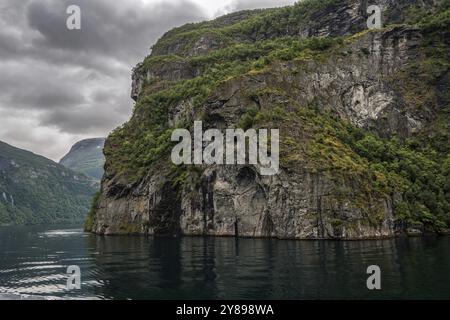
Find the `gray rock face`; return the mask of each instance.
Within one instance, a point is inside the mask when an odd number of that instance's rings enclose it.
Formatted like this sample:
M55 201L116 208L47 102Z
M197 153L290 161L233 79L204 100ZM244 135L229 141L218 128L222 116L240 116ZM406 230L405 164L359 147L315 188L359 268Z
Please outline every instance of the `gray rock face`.
M419 113L415 110L411 110L402 98L390 79L412 61L418 58L418 49L422 39L420 31L413 28L399 27L388 31L368 33L341 49L339 54L332 57L325 63L312 60L308 62L293 62L279 63L276 68L278 73L265 73L244 77L231 82L227 82L212 96L206 109L212 118L216 117L221 119L222 125L230 126L238 122L246 107L253 106L263 110L271 107L274 96L258 97L257 101L247 101L246 92L256 92L268 87L285 88L289 99L303 106L316 102L328 110L362 128L377 127L382 136L391 136L395 134L405 138L423 126L423 122L433 115ZM192 107L187 100L182 104L176 104L169 110L171 123L192 112ZM240 90L246 88L245 92Z
M386 218L382 225L375 227L368 224L362 212L356 211L337 200L335 191L338 186L322 175L307 172L291 174L284 173L274 177L261 177L251 167L243 167L239 169L211 169L206 172L203 178L204 184L200 192L202 201L193 206L189 200L183 202L183 214L180 220L182 232L188 234L228 235L232 236L294 238L308 239L315 238L357 238L389 236L393 230L391 205L389 200L375 199L374 205L379 205L381 210L386 213ZM341 221L352 221L346 226L341 225Z
M371 198L371 210L381 212L382 222L370 222L364 210L356 210L344 201L339 200L338 188L354 188L353 182L333 181L327 176L302 170L294 173L283 171L280 175L273 177L260 176L256 169L250 166L236 167L217 167L206 169L200 178L202 184L198 189L174 190L162 174L153 175L137 186L120 185L119 181L104 181L103 192L106 196L100 201L95 232L107 234L123 233L125 229L140 233L158 234L177 233L188 235L214 235L308 239L317 238L372 238L394 235L392 198ZM257 91L269 85L275 87L289 87L290 98L305 106L312 101L327 101L326 106L341 116L362 127L378 121L387 115L392 125L388 128L393 133L407 134L422 123L401 109L397 93L383 80L404 65L417 54L417 43L421 38L417 30L399 28L394 31L370 33L342 50L346 52L356 52L344 58L334 58L327 63L310 62L299 71L297 63L287 63L279 65L277 74L266 73L242 78L238 81L224 84L210 100L205 109L211 118L218 119L214 126L226 127L235 124L248 106L240 88L244 87L251 91ZM173 106L171 121L184 116L190 110L189 103ZM276 97L260 97L257 103L262 110L270 107ZM370 54L361 53L360 48L368 48Z
M261 176L255 166L212 166L203 168L184 185L175 185L169 177L168 164L154 163L146 178L132 184L122 175L115 172L107 166L92 231L101 234L204 235L256 237L275 237L285 239L358 239L393 236L396 232L393 204L400 195L395 193L388 195L362 192L361 180L334 176L312 170L306 166L282 167L279 176ZM278 104L288 111L290 107L315 104L360 128L376 130L382 137L398 136L404 139L427 125L434 115L432 108L420 111L416 110L402 92L396 76L412 62L421 58L419 48L423 41L422 31L413 27L400 26L359 35L346 42L333 53L320 60L308 59L277 62L268 70L248 74L223 83L211 93L200 110L196 110L190 98L169 106L167 119L169 126L174 126L181 119L193 120L200 114L207 114L208 127L229 128L237 125L249 107L264 111ZM285 29L286 35L298 35L302 37L347 35L364 30L366 1L343 1L335 10L320 11L313 14L311 24ZM151 68L139 64L133 75L132 96L136 101L141 95L146 83L191 79L202 74L202 69L179 61L167 61ZM152 55L175 54L183 56L201 55L221 47L223 43L207 35L199 38L191 48L181 39L176 45L155 47ZM435 1L396 1L386 0L379 3L391 7L386 21L395 22L396 14L410 4L432 5ZM278 37L280 33L246 34L246 42ZM264 92L267 88L278 88L279 92ZM250 98L248 92L263 92ZM219 24L228 25L224 17ZM138 110L134 117L143 118ZM174 34L170 32L164 36L169 38Z
M325 176L308 172L284 173L274 177L260 176L254 168L246 166L238 167L224 167L208 168L201 177L200 188L193 190L176 190L162 176L154 175L147 181L119 196L110 194L100 202L99 207L95 232L102 234L118 234L126 232L160 235L172 234L255 237L275 237L285 239L296 239L347 238L356 239L384 237L394 235L394 225L392 213L392 199L384 198L371 199L371 210L381 212L383 217L382 222L370 221L365 210L356 210L348 204L339 200L339 195L336 191L342 188L344 181L337 183ZM106 185L108 191L113 191Z

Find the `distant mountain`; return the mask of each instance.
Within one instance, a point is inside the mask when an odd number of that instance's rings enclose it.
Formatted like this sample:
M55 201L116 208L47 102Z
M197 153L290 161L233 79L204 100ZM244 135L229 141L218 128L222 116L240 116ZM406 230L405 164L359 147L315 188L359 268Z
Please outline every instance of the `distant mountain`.
M31 224L73 222L83 221L89 209L91 199L98 188L98 184L91 179L81 174L72 171L46 158L12 146L0 141L0 224Z
M98 181L103 177L103 167L105 160L103 153L103 149L105 141L105 138L95 138L93 139L88 139L77 142L71 149L69 153L60 160L60 164L76 172L82 173L89 177L91 177Z

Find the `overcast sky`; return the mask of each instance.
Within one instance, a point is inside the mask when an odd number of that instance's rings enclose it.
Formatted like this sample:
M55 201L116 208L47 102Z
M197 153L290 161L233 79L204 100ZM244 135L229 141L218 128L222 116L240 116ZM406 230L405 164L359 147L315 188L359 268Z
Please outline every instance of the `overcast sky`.
M45 156L57 161L65 154L76 141L86 138L107 136L109 132L129 119L133 105L130 95L131 79L131 69L149 53L149 49L162 34L172 28L188 22L197 22L237 10L288 5L296 1L291 0L106 0L0 0L0 140ZM81 30L71 30L66 29L67 7L73 4L81 7Z

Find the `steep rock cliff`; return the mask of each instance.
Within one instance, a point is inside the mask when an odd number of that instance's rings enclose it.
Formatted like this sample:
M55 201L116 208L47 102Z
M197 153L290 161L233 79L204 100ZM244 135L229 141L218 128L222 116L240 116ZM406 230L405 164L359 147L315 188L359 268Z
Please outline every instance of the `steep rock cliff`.
M381 1L385 28L378 30L366 31L366 1L307 1L287 8L241 12L203 23L184 26L168 32L154 47L151 55L134 69L131 96L137 101L132 119L109 137L105 145L106 163L101 193L94 206L86 229L100 234L213 235L291 238L370 238L388 236L401 232L445 231L450 221L449 205L448 108L448 1ZM170 160L170 134L175 127L191 128L194 120L202 120L207 128L279 128L281 139L281 173L275 176L260 176L257 166L174 166ZM419 190L429 188L426 194Z

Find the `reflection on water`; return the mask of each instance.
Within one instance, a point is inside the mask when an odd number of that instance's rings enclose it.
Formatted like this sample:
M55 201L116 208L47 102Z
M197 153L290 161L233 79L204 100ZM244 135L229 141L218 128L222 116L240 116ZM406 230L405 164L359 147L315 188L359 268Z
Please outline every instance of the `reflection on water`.
M61 229L59 230L51 230L43 232L38 233L39 237L41 238L48 237L46 238L57 237L70 237L74 235L76 235L81 236L83 233L83 229Z
M283 241L262 239L196 238L99 237L83 233L80 228L18 227L0 227L0 297L13 294L27 294L49 298L152 299L318 299L359 298L363 299L382 298L450 298L450 238L420 238L367 241ZM382 291L369 291L366 287L366 270L369 265L380 265L382 272ZM81 269L82 290L66 291L67 269L71 265L78 265Z

